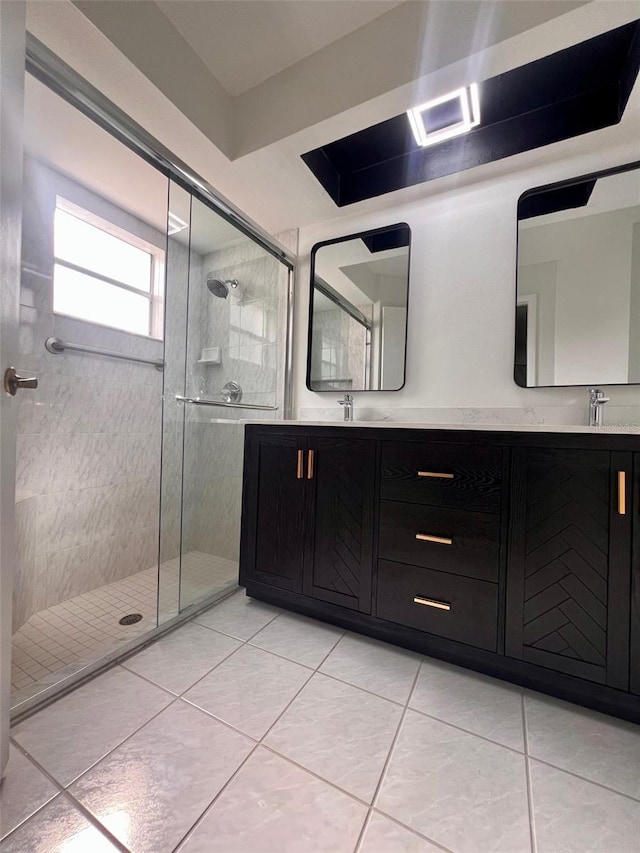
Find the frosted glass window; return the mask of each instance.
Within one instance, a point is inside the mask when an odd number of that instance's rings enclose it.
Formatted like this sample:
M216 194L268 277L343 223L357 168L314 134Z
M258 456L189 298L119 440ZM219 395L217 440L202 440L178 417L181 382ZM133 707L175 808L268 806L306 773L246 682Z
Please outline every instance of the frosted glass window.
M149 335L149 320L150 305L147 297L105 282L90 275L56 264L54 270L54 312L63 314L126 331L143 335Z

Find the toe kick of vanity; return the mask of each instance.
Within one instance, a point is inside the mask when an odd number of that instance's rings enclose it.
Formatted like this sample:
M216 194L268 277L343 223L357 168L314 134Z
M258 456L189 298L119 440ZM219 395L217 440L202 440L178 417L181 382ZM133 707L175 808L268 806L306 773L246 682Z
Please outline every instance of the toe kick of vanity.
M252 597L640 723L640 437L632 435L508 431L272 423L246 425L240 569L240 582Z

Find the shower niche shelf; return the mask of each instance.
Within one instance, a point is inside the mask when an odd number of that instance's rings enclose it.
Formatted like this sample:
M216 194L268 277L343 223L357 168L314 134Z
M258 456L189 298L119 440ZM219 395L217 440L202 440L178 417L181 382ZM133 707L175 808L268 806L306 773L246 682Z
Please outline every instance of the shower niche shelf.
M209 347L202 349L200 359L197 360L196 364L213 365L220 365L222 360L221 357L221 347Z

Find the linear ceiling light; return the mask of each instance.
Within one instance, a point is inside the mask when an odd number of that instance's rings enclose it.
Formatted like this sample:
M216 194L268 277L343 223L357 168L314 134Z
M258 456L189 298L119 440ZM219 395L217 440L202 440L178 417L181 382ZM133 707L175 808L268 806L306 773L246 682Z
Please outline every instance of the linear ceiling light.
M467 87L464 87L424 103L407 111L410 124L417 143L423 147L429 146L468 132L480 123L480 113L478 85L474 83Z

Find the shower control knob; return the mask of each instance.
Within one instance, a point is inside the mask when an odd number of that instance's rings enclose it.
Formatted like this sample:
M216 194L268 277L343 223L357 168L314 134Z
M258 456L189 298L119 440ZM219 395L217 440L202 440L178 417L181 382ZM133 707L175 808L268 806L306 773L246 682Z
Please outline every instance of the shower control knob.
M38 379L35 377L22 377L18 375L14 367L10 367L5 371L4 378L4 391L14 397L18 390L23 388L30 389L36 389L38 386Z
M221 390L220 394L225 403L229 404L238 403L242 398L242 388L236 381L232 380L225 384Z

